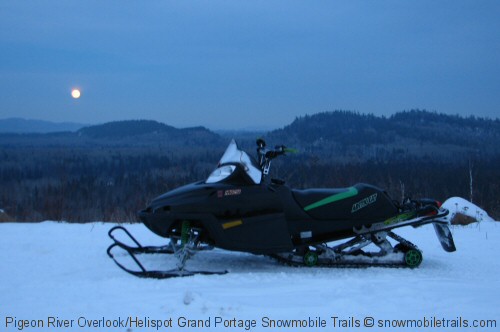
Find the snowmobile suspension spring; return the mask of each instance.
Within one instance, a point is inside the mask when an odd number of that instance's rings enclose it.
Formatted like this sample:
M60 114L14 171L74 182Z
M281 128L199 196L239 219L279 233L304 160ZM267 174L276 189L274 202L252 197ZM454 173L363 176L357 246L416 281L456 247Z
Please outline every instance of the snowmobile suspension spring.
M181 244L183 247L187 243L189 239L190 225L190 221L186 220L185 219L182 223L181 234Z

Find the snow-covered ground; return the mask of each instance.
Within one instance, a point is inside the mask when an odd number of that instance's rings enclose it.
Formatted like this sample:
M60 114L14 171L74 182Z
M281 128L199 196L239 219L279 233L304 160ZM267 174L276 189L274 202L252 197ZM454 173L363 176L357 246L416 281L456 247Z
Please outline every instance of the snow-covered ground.
M424 261L418 269L372 268L297 268L284 266L266 257L219 250L201 252L194 257L191 265L231 271L226 275L199 276L161 280L139 279L119 269L107 256L106 249L110 242L106 232L114 225L105 223L75 224L48 222L39 223L0 223L0 331L186 331L324 331L347 330L388 331L455 331L455 325L492 324L491 320L496 320L496 327L472 329L478 331L497 331L500 327L500 261L496 255L500 238L500 223L488 221L452 229L458 251L450 254L443 251L431 226L401 229L398 233L419 246L424 251ZM126 226L145 244L163 243L163 239L156 237L140 224ZM278 325L289 323L310 326L300 328L266 327L271 319ZM174 264L169 258L153 259L158 264ZM392 327L397 324L416 324L419 328ZM186 320L197 320L198 328L186 327L193 323ZM107 324L115 325L121 323L119 327L103 328ZM374 328L362 327L373 322ZM79 327L90 324L98 327ZM320 327L323 319L326 326Z

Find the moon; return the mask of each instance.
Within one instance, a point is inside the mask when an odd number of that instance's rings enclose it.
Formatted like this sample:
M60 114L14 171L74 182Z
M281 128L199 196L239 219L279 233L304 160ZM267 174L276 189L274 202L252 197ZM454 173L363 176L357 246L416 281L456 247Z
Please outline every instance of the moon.
M71 92L71 94L72 98L76 99L80 98L81 94L80 90L78 89L73 89Z

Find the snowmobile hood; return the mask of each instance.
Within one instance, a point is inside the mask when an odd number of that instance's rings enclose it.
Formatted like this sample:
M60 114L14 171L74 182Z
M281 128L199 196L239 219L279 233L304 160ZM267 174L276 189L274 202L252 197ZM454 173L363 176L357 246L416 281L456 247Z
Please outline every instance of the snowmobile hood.
M211 190L214 188L205 185L203 181L197 182L182 186L165 193L157 197L151 202L150 206L153 210L159 207L161 207L167 204L171 205L184 204L189 201L197 200L202 196L207 196L207 190Z

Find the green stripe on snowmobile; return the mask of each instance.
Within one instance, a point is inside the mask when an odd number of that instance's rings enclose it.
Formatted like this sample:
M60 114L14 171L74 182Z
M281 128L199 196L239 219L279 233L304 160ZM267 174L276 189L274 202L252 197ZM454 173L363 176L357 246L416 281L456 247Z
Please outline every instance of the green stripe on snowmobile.
M395 216L384 221L383 224L386 225L397 224L397 223L412 219L413 218L417 215L416 214L414 211L410 211L410 212L403 213Z
M355 196L358 194L358 190L354 187L350 187L347 191L330 196L309 205L304 208L305 212L322 206L328 204L345 199L351 197Z

